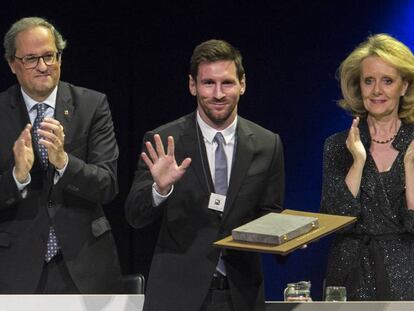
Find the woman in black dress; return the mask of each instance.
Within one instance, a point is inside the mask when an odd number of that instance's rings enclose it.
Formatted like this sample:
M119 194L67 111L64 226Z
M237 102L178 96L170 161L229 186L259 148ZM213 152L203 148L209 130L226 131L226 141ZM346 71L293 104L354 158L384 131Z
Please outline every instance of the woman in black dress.
M341 64L339 71L343 99L339 101L339 105L354 116L350 129L333 135L326 140L324 148L324 164L321 212L357 217L357 222L337 234L330 249L326 280L326 285L346 286L347 290L348 300L414 300L414 102L414 57L409 48L389 35L379 34L370 37L353 51Z

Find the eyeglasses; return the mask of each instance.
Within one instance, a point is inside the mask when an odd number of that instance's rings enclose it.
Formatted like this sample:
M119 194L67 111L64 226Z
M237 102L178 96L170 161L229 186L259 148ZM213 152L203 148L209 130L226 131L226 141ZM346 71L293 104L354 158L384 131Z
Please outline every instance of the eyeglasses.
M18 57L16 56L13 57L21 61L25 69L33 69L37 67L39 62L39 59L42 59L44 63L48 66L50 66L56 64L59 60L62 53L60 52L53 52L55 53L50 53L40 56L34 56L30 55L22 57Z

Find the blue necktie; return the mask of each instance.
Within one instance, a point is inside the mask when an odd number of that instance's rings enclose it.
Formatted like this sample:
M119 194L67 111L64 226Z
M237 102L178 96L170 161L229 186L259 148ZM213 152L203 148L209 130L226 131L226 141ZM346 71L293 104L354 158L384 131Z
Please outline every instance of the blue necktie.
M44 258L45 261L48 262L58 253L58 240L55 232L54 227L50 226L49 231L49 233L47 243L47 250L45 255Z
M48 162L48 155L46 147L39 143L40 138L37 131L40 127L40 124L44 119L47 106L43 103L39 103L35 105L37 111L37 115L33 124L33 135L35 144L40 155L40 158L43 169L47 170ZM54 228L50 225L49 230L47 244L47 250L44 256L44 261L48 262L57 254L58 250L58 242L56 234Z
M46 104L42 103L37 103L35 107L37 111L37 115L34 121L33 126L33 131L32 131L34 139L35 144L40 155L40 158L43 169L47 169L48 163L48 157L47 150L45 146L39 143L39 139L41 138L37 132L37 131L40 127L40 124L43 120L45 116L46 108Z
M225 141L223 135L219 132L217 132L213 140L217 143L217 147L215 153L215 177L214 179L215 193L223 195L226 195L228 187L227 157L224 148ZM222 252L220 255L216 268L217 271L223 275L226 275L226 271L223 259L222 258Z

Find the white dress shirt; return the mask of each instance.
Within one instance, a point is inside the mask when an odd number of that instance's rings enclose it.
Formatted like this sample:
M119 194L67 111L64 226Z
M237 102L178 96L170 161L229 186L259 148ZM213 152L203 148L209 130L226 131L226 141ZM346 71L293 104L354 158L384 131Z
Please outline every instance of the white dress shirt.
M37 112L34 108L36 104L40 103L40 102L34 100L21 88L22 95L28 112L31 123L33 124L37 116ZM41 103L45 103L46 105L45 117L53 118L55 109L57 93L57 85L50 95L43 101ZM13 176L16 183L17 187L22 193L23 197L25 197L26 193L25 189L27 185L29 185L31 181L31 177L29 172L28 180L24 183L20 183L16 178L14 172L15 168L13 168ZM54 184L56 184L60 177L63 176L65 169L66 171L67 163L66 161L66 165L61 169L56 169L57 174L55 174L54 179Z
M224 138L225 142L224 149L226 154L228 171L227 170L228 177L228 181L230 181L231 171L233 160L234 150L236 139L237 115L235 119L227 128L220 131L218 131L207 124L201 117L197 109L196 118L197 122L200 128L203 140L206 148L206 152L208 160L209 167L212 179L214 182L215 172L215 152L218 145L213 139L217 132L221 132ZM159 194L155 189L155 182L152 189L153 199L154 206L157 206L166 200L173 190L173 186L168 194L164 195Z

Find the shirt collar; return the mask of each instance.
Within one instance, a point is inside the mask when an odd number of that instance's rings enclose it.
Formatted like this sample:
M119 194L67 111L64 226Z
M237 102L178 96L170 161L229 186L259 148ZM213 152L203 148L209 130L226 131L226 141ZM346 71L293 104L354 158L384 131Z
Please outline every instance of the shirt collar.
M54 109L55 109L57 93L57 86L56 86L50 95L43 101L41 101L41 102ZM34 106L39 102L33 99L21 88L22 95L28 111L31 111Z
M227 144L233 140L235 135L236 131L238 117L236 114L236 117L234 121L226 128L220 131L217 130L212 127L205 122L201 117L198 110L197 111L197 122L200 127L202 133L204 138L207 142L212 143L217 132L221 132L224 138L225 142L225 144Z

